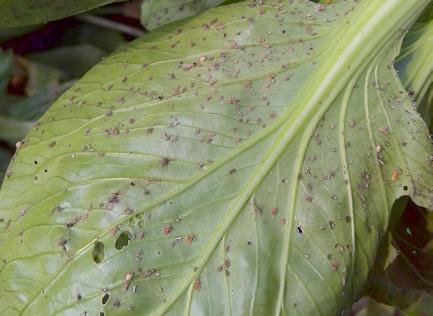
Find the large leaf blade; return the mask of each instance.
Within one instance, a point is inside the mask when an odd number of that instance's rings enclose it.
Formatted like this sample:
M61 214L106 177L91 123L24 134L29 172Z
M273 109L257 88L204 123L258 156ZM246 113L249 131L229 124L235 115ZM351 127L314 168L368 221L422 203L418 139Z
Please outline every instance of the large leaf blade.
M197 0L193 1L185 0L144 0L141 5L141 22L148 30L152 30L163 25L195 15L224 2L224 0Z
M385 4L363 1L355 11L345 3L326 8L299 0L291 4L275 2L262 6L243 4L213 10L199 18L155 32L101 63L53 106L23 143L2 188L1 213L4 223L1 247L2 259L1 307L10 312L59 314L96 313L104 310L116 315L131 312L145 314L214 313L293 314L335 314L350 305L361 289L374 260L381 233L387 229L389 204L398 196L409 193L420 205L431 203L427 130L411 106L391 66L401 34L393 30L407 26L427 2L417 1L415 5L396 0Z

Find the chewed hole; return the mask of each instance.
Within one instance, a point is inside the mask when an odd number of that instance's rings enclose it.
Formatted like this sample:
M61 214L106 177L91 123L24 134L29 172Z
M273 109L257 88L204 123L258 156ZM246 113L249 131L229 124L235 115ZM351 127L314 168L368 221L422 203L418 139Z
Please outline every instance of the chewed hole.
M406 191L408 190L408 186L403 186L403 190Z
M104 312L100 312L99 315L100 316L105 316L105 313Z
M105 293L101 300L102 305L106 305L106 304L108 301L110 297L110 294L109 293Z
M298 225L296 229L299 234L303 234L304 233L303 228L303 226L302 225Z
M103 243L98 241L98 242L95 243L94 248L92 252L92 256L95 263L101 263L105 256L105 252L104 249L105 247Z
M116 240L115 243L115 247L117 250L121 250L124 247L128 245L130 238L130 232L126 231L123 231Z

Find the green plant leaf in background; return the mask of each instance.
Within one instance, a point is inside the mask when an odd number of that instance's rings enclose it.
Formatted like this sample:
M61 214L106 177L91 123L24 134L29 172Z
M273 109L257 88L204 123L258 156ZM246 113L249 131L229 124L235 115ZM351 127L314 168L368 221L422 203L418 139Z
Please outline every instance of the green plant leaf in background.
M404 313L395 308L395 307L384 304L376 301L370 298L366 299L362 299L361 302L364 306L363 306L357 310L354 314L354 316L406 316L408 315Z
M6 52L0 49L0 95L5 94L6 92L6 88L8 83L8 79L11 72L12 62L12 55L10 52Z
M23 141L9 169L0 194L1 241L0 246L0 307L3 314L91 315L180 314L334 315L346 312L361 293L391 216L390 209L394 200L408 194L417 204L432 208L433 172L430 163L432 149L425 124L413 108L392 65L403 35L401 31L411 25L429 0L351 1L325 6L305 1L283 2L276 0L261 6L253 1L211 10L199 17L153 32L103 61L55 103Z
M61 18L78 14L111 3L125 1L123 0L77 0L73 1L67 0L58 0L54 1L50 0L0 0L0 26L9 28L27 25L44 23Z
M11 73L12 63L12 54L9 52L5 52L0 49L0 99L3 98L6 93L6 90L10 73ZM7 148L0 146L0 181L3 181L3 176L6 170L9 163L11 154ZM2 126L1 121L5 119L0 113L0 134L2 131ZM1 101L0 104L1 106Z
M141 7L141 20L142 24L146 29L151 30L166 24L192 16L202 12L208 9L216 6L224 2L224 0L143 0Z
M406 312L411 315L429 315L433 302L432 292L433 288L433 213L412 204L410 204L409 209L404 212L403 215L392 230L392 243L385 244L383 246L395 249L396 255L393 261L385 267L377 263L370 281L372 283L368 294L378 301L393 305Z
M396 66L400 73L404 84L408 90L415 94L415 100L418 104L419 110L426 122L430 125L433 121L433 101L432 103L433 82L433 5L430 5L425 15L424 19L415 24L405 38L401 54L397 60Z
M68 82L60 84L61 76L67 76L65 72L53 67L47 65L35 63L23 58L15 56L13 63L12 55L10 52L7 64L7 71L0 72L0 80L3 84L4 89L0 95L0 139L14 146L17 141L23 138L36 121L48 108L65 90L71 86L71 82ZM19 76L27 80L24 90L26 95L11 95L7 94L6 87L11 75Z
M384 241L382 246L384 250L379 252L379 257L370 279L369 295L382 302L396 306L411 315L429 315L433 304L432 292L433 288L433 272L432 268L433 258L433 217L431 213L410 203L406 209L407 198L400 204L395 206L396 215L403 214L402 218L390 226L390 238ZM431 53L433 41L433 30L431 20L431 5L424 16L413 26L405 37L401 53L396 64L403 81L409 90L413 91L414 97L423 116L430 125L432 121L431 110L431 100L427 96L432 93L432 62ZM387 249L396 254L390 264L383 265L383 260L387 253Z

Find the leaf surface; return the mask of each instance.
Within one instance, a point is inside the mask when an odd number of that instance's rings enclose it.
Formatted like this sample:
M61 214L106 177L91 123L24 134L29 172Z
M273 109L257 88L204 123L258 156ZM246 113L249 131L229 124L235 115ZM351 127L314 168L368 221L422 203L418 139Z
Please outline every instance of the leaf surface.
M423 20L419 21L412 26L404 40L401 53L397 61L396 67L400 74L405 87L415 95L415 100L418 104L419 110L425 121L429 124L433 121L433 104L432 100L433 94L433 54L431 53L433 50L433 4L431 4L423 15Z
M17 314L77 315L105 313L112 315L246 314L261 315L333 315L345 312L360 293L374 261L379 242L388 225L390 205L398 197L409 194L419 205L432 206L431 145L425 125L414 109L392 66L403 34L398 30L407 28L429 1L347 2L324 7L307 1L275 2L261 6L248 2L210 10L202 16L157 30L127 46L99 64L53 105L22 143L8 171L0 195L1 240L0 247L0 307L2 313Z
M224 2L224 0L144 0L141 5L141 22L144 27L149 30L152 30L163 25L179 20L195 15Z

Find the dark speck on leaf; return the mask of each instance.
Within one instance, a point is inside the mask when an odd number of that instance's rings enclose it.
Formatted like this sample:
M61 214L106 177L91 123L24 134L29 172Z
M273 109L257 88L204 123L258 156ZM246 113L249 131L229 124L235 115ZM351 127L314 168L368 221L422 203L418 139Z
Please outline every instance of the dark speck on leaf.
M169 164L171 160L169 158L165 157L164 156L161 160L160 165L161 163L161 167L167 167Z

